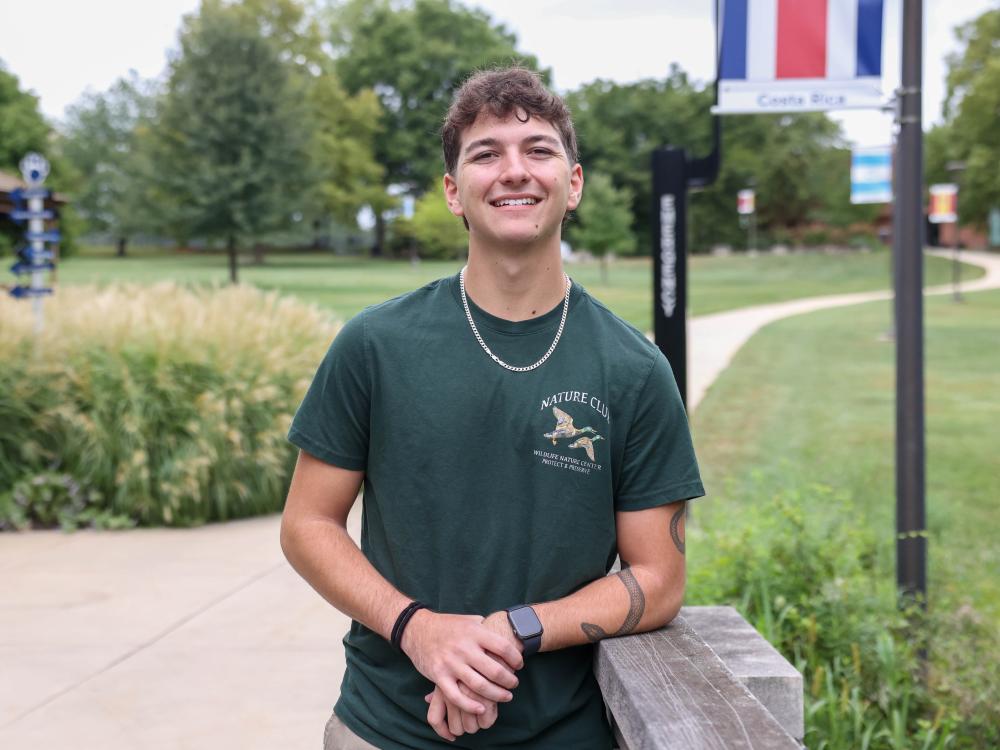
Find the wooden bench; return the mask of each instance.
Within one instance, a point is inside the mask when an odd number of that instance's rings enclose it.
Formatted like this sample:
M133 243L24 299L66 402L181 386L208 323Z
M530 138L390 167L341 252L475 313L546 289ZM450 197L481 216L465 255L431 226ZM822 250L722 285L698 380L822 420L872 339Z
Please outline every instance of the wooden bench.
M671 625L656 631L600 641L595 650L595 673L605 700L620 749L626 750L800 750L803 733L803 699L801 674L731 607L685 607Z

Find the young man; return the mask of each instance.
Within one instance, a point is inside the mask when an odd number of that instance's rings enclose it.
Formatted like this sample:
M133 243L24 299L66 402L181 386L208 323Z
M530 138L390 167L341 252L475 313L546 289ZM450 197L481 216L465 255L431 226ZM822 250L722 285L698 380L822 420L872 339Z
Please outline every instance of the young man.
M443 128L446 202L469 229L469 262L461 273L366 310L347 323L330 347L288 435L301 450L283 517L281 543L290 563L321 595L355 621L344 640L348 667L325 741L328 748L434 749L439 747L607 750L613 745L600 692L592 672L593 643L603 638L658 628L676 616L684 593L684 501L703 494L684 410L668 364L656 347L567 278L561 264L560 243L563 218L580 203L584 182L569 111L530 71L514 68L476 74L458 91ZM361 550L348 538L345 519L363 482L364 490ZM622 572L607 576L617 554L622 558Z

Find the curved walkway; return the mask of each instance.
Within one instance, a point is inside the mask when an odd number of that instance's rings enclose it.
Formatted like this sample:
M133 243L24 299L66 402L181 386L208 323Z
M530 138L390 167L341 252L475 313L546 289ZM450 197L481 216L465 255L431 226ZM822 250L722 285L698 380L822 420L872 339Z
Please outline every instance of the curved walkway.
M120 533L46 532L0 535L0 573L4 589L0 604L0 748L50 750L74 747L108 750L180 750L199 748L254 750L317 748L344 670L341 640L350 623L312 591L288 566L278 545L279 517L272 516L188 530L148 529ZM792 301L694 318L691 322L691 408L741 347L759 327L781 318L809 311L890 298L887 291ZM963 251L963 260L988 268L985 278L963 284L963 291L1000 288L1000 256ZM359 503L348 521L353 536L360 535ZM949 286L926 290L930 293L950 293Z
M814 311L874 301L893 299L893 291L879 291L843 294L795 300L745 308L692 318L688 329L689 353L689 409L693 411L698 405L710 386L747 340L763 326L783 318ZM983 267L986 271L985 275L977 279L960 283L962 293L1000 288L1000 255L979 251L964 250L960 256L962 262ZM951 294L952 284L925 288L925 295ZM950 251L932 250L928 253L951 258Z

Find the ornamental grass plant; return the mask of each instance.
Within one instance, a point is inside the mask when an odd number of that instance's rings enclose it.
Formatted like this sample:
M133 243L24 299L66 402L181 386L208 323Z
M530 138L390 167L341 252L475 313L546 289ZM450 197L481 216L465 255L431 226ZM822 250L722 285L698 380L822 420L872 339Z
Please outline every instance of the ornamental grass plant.
M191 525L280 511L296 453L284 438L293 415L327 346L339 328L320 308L249 287L190 288L164 284L64 287L44 303L44 330L37 336L31 304L0 298L0 525L6 527L99 525Z

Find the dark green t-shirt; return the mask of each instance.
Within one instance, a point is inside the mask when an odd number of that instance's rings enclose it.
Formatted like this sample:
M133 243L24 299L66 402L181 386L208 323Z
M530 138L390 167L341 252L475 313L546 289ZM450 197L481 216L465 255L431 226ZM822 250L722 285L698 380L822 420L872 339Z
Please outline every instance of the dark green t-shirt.
M532 372L512 373L489 359L474 337L463 312L456 275L366 310L347 323L334 340L294 420L288 437L297 447L330 464L365 472L361 549L377 570L403 593L439 612L484 615L518 604L544 602L564 597L607 573L617 554L614 512L640 510L704 494L683 408L668 362L653 344L574 283L564 335L549 360ZM344 641L348 663L335 713L360 737L385 750L450 747L555 750L609 750L612 742L599 689L592 673L593 646L585 645L530 656L521 672L512 703L500 704L496 725L448 744L427 725L424 695L434 689L405 656L373 632L355 621ZM550 346L561 318L562 305L537 319L508 322L473 306L474 319L486 343L503 360L516 366L536 362Z

